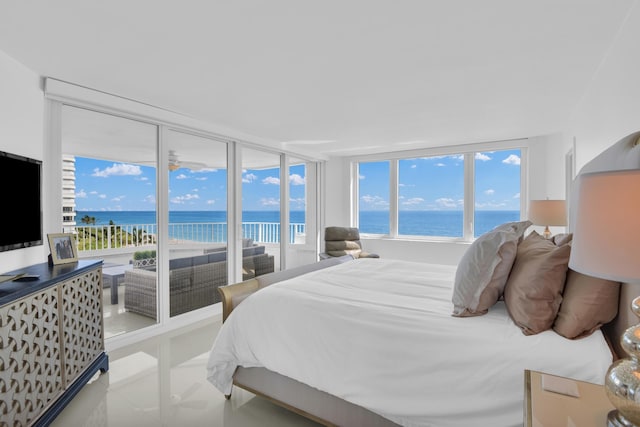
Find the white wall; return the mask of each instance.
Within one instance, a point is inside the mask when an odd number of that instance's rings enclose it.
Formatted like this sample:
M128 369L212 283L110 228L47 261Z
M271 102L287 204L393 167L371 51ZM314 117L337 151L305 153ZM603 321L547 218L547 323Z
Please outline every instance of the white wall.
M41 160L43 159L43 142L44 130L43 126L44 108L44 100L39 77L34 73L4 53L0 51L0 105L0 151L5 151ZM16 250L5 252L0 252L0 273L22 268L35 263L44 262L49 252L45 237L43 246ZM3 200L2 204L5 215L4 227L11 226L11 216L20 214L20 206L11 206L11 201Z
M622 138L640 129L640 57L638 51L640 36L640 6L636 0L627 18L602 63L590 86L575 110L565 135L565 147L570 147L573 136L576 140L576 158L577 170L599 153Z
M350 199L351 195L350 184L350 163L345 158L339 157L332 157L326 162L325 175L325 226L350 226Z

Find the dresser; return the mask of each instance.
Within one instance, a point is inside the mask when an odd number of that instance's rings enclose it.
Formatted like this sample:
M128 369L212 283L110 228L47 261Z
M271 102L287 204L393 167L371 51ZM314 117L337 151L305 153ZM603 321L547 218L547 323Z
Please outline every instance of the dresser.
M0 284L0 427L11 426L47 426L55 418L97 371L108 371L108 358L105 352L102 307L102 260L81 260L73 263L52 266L46 263L31 266L5 274L27 274L37 276L33 281L6 281Z

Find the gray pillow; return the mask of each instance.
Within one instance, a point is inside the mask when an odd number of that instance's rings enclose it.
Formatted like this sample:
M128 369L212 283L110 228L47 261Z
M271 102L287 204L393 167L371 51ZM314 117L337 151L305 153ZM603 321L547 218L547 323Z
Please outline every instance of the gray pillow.
M466 317L486 314L489 308L495 304L502 295L507 280L516 256L518 244L527 228L531 225L530 220L504 224L484 234L474 241L463 256L456 271L452 299L454 306L453 315L459 317Z

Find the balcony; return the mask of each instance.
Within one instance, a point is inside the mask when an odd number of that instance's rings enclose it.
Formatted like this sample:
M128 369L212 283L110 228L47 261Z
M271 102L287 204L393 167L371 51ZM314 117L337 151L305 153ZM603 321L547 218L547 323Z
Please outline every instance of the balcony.
M78 251L80 256L97 251L118 250L129 249L134 250L139 247L156 244L157 224L119 224L117 225L76 225L72 227L67 227L66 232L74 234ZM227 222L213 223L169 223L169 235L170 243L175 244L194 243L198 244L207 243L226 243L227 233ZM253 239L255 243L280 244L280 223L250 222L242 222L242 237ZM305 234L305 223L291 223L289 227L290 243L295 243L297 237Z
M104 262L103 277L107 278L103 292L103 302L105 337L108 338L155 324L156 320L127 310L124 305L125 295L125 287L122 283L125 271L134 268L133 259L134 252L154 249L157 242L157 224L140 224L96 225L76 225L65 227L65 232L72 233L75 237L79 258L102 258ZM225 246L227 239L227 222L209 222L207 223L170 223L168 231L172 259L200 255L217 246ZM275 257L275 264L279 266L280 223L256 222L244 222L242 226L243 237L251 239L257 245L266 246L266 251ZM305 223L290 223L290 243L298 242L305 231Z

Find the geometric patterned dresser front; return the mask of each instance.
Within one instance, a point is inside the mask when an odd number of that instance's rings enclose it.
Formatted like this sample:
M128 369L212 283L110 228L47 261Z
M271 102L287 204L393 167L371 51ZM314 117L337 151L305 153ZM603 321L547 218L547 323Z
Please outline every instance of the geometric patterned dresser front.
M102 305L102 290L101 269L94 269L64 282L59 285L62 304L62 333L65 388L75 380L104 350L103 314Z
M64 387L62 377L60 337L59 306L57 287L53 287L0 307L0 426L29 426L55 398L62 393Z

